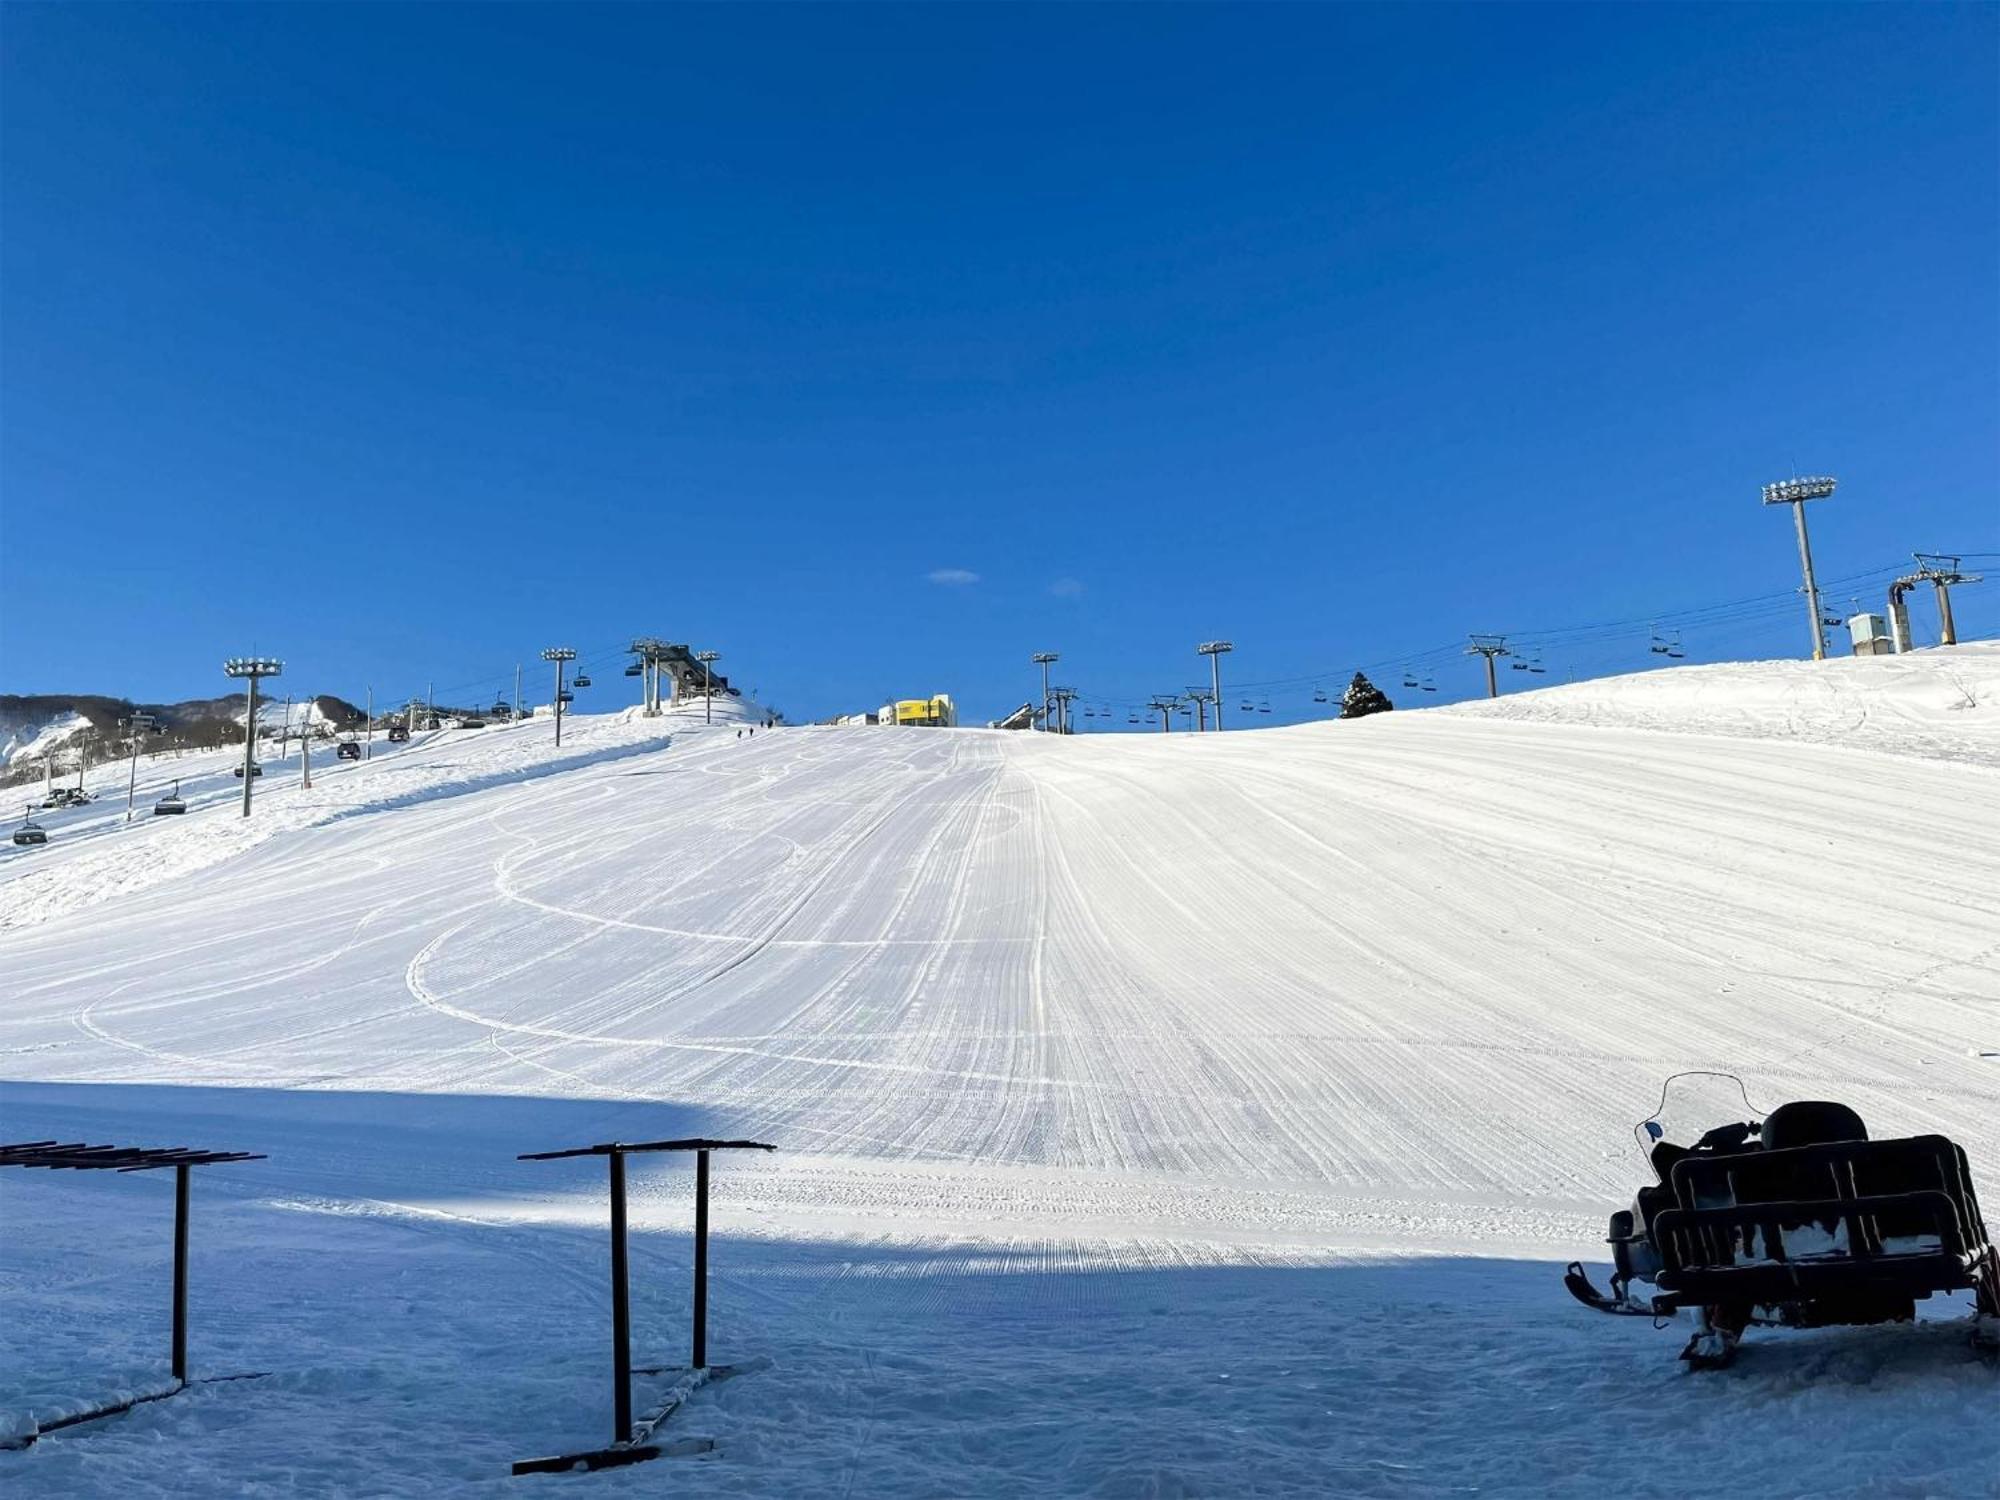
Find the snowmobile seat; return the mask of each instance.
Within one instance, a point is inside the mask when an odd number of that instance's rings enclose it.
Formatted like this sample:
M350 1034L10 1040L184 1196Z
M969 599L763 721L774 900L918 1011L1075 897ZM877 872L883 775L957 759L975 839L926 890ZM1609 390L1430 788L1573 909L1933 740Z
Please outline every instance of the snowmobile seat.
M1674 1164L1671 1183L1676 1206L1661 1211L1652 1223L1662 1266L1657 1282L1667 1305L1780 1304L1827 1299L1829 1313L1839 1306L1888 1308L1939 1291L1975 1289L1983 1309L2000 1312L2000 1260L1979 1212L1964 1151L1945 1137L1930 1135L1881 1141L1844 1139L1723 1157L1690 1156ZM1824 1321L1874 1321L1835 1315Z
M1841 1141L1864 1141L1868 1139L1866 1127L1859 1114L1846 1105L1828 1101L1795 1101L1781 1105L1763 1122L1761 1138L1765 1149L1776 1150Z

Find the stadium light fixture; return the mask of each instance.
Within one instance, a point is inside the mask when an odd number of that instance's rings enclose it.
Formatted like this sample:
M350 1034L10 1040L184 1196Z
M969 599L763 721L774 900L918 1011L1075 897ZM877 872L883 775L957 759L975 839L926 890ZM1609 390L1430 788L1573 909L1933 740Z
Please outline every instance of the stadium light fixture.
M1804 508L1804 502L1830 497L1835 491L1837 482L1832 476L1810 476L1768 483L1762 487L1762 503L1768 506L1788 504L1793 507L1803 575L1803 589L1808 605L1814 660L1825 660L1827 653L1824 619L1813 567Z

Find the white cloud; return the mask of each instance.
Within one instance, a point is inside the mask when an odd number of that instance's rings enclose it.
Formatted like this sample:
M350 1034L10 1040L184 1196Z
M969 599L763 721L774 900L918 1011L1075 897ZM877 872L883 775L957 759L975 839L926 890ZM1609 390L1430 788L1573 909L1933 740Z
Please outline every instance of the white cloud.
M964 568L940 568L932 570L927 576L930 582L939 585L955 587L972 585L980 581L980 574Z
M1054 597L1070 599L1081 598L1085 592L1085 586L1080 579L1066 576L1054 580L1048 587L1048 593Z

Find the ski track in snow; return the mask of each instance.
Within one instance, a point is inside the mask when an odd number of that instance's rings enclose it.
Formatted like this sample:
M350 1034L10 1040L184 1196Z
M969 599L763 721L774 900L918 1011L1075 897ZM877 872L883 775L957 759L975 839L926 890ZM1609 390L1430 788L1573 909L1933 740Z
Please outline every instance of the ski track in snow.
M1672 1363L1677 1336L1595 1319L1562 1296L1551 1262L1590 1256L1639 1176L1629 1130L1677 1068L1740 1072L1755 1099L1848 1098L1881 1134L1937 1129L1965 1143L1990 1201L2000 1188L2000 651L1975 647L1884 661L1682 669L1437 712L1224 736L1090 737L715 726L621 715L575 719L558 755L543 725L423 738L364 767L324 766L311 793L263 777L257 819L234 819L226 757L180 762L196 812L123 829L122 802L49 818L58 842L0 869L0 1132L267 1148L272 1161L199 1173L196 1337L206 1369L280 1367L270 1382L204 1389L0 1462L19 1493L497 1493L506 1459L596 1438L602 1425L601 1180L512 1154L617 1135L749 1134L783 1149L718 1170L717 1338L777 1364L704 1393L668 1426L721 1438L719 1458L671 1462L674 1487L712 1494L1685 1494L1701 1443L1740 1445L1737 1389L1763 1409L1760 1466L1696 1484L1704 1494L1996 1494L1995 1386L1940 1326L1758 1337L1738 1373L1689 1384ZM0 1409L51 1411L105 1387L157 1379L159 1329L129 1315L121 1283L158 1273L154 1181L7 1181ZM641 1326L676 1344L687 1259L685 1169L647 1164L633 1181ZM587 1482L619 1490L664 1482L657 1465ZM284 1456L304 1423L315 1459ZM1938 1440L1904 1436L1921 1410Z

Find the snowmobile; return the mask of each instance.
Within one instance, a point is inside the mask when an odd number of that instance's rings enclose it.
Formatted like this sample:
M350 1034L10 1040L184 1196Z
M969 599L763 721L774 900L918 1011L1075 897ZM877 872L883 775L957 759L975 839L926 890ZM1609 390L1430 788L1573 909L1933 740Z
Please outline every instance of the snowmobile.
M1844 1103L1792 1101L1758 1118L1739 1079L1723 1073L1681 1073L1666 1080L1658 1110L1633 1130L1658 1182L1638 1189L1633 1207L1612 1214L1607 1237L1615 1261L1608 1294L1595 1287L1579 1262L1566 1267L1565 1286L1579 1301L1602 1312L1667 1319L1684 1307L1694 1311L1697 1328L1680 1356L1697 1370L1727 1366L1748 1326L1805 1328L1912 1321L1916 1302L1939 1292L1970 1290L1974 1299L1973 1342L1986 1354L2000 1353L2000 1255L1981 1218L1964 1149L1938 1134L1871 1141L1861 1117ZM1695 1121L1723 1120L1694 1135Z

